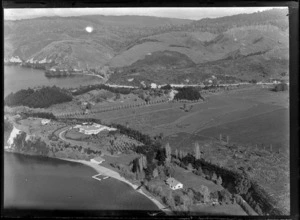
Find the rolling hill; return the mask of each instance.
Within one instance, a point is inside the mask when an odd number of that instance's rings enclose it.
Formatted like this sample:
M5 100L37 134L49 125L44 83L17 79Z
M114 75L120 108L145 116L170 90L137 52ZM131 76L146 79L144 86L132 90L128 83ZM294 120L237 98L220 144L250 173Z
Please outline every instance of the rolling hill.
M161 18L142 16L110 16L95 15L91 16L69 17L66 18L60 17L46 17L14 21L5 21L4 25L5 47L5 51L4 55L6 59L13 57L18 57L25 62L30 60L39 61L45 59L50 62L54 60L58 64L63 64L67 62L71 65L77 64L75 67L79 68L88 64L93 67L101 66L114 56L119 50L131 42L138 39L142 36L147 36L159 32L161 28L188 23L190 20L179 19ZM89 26L93 28L93 32L89 33L84 29Z
M288 11L284 9L274 9L250 14L243 14L211 19L202 19L198 21L179 19L142 16L109 16L95 15L63 18L59 17L47 17L15 21L5 21L4 25L5 51L5 58L18 57L26 63L42 62L61 67L71 67L79 69L96 68L107 66L114 72L109 79L109 83L138 84L142 81L164 83L200 82L214 75L222 78L226 75L243 80L255 79L259 80L273 77L278 78L282 72L288 72L289 44ZM89 33L84 30L88 26L93 27L93 32Z

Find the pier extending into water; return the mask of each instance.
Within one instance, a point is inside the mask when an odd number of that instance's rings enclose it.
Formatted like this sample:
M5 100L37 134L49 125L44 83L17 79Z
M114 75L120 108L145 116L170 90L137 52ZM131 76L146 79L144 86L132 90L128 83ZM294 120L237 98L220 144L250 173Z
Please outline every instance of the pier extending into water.
M99 181L104 180L110 177L106 176L104 176L101 180L100 176L104 175L100 173L98 174L97 174L91 177Z

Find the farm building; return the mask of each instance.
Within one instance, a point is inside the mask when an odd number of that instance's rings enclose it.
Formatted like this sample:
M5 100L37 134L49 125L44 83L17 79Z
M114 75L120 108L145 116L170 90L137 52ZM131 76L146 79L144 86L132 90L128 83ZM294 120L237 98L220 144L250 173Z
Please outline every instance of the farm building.
M87 135L97 134L102 131L104 130L113 131L117 129L113 128L112 128L98 124L94 123L95 124L77 125L72 128L77 128L80 130L78 131Z
M96 157L90 160L90 161L97 164L100 164L105 161L105 159L101 157Z
M41 122L42 125L45 125L50 123L50 119L42 119Z
M279 84L281 82L278 80L273 80L273 82L272 80L273 84Z
M81 107L83 110L90 109L91 109L92 104L89 102L84 102L86 101L82 102L81 103Z
M156 87L157 89L157 84L153 83L150 84L151 88L155 89Z
M168 178L166 181L167 185L169 185L169 187L173 190L181 189L183 188L183 184L178 181L172 177Z

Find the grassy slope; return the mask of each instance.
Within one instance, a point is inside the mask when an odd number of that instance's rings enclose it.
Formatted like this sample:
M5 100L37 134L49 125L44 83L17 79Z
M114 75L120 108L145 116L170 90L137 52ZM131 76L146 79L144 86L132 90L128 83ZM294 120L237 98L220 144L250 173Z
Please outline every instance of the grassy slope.
M92 40L94 44L102 46L107 50L111 49L117 50L122 45L127 42L137 38L141 35L151 34L155 28L162 27L168 25L182 25L190 22L190 20L180 19L160 18L141 16L95 16L85 16L64 18L58 17L48 17L33 19L29 19L17 21L5 21L4 29L6 45L5 49L5 57L18 56L22 59L26 60L32 57L35 58L35 55L48 45L53 42L65 40L78 40L73 42L74 45L80 45L84 41L88 42ZM95 29L92 33L88 33L84 30L87 26L91 26ZM37 60L41 60L45 57L36 57ZM101 56L98 57L99 53L94 55L100 60ZM44 55L48 56L51 55L50 50L49 53Z
M114 67L127 66L111 76L110 82L128 84L139 84L140 81L146 81L160 83L183 83L187 78L192 82L199 82L213 75L227 75L236 77L245 80L249 80L253 79L260 80L272 77L280 78L280 74L284 72L288 72L288 29L283 31L275 26L269 25L257 25L255 26L232 28L218 36L205 33L174 32L156 35L146 38L142 42L135 45L131 45L129 49L122 52L110 60L109 64ZM166 68L170 63L166 61L165 66L156 69L149 67L149 57L167 50L174 51L186 56L194 62L199 64L197 67L181 66L181 68ZM135 76L136 81L130 83L126 80ZM158 64L160 59L156 59Z
M280 49L284 49L288 47L288 30L283 31L275 26L269 25L252 25L254 26L249 26L234 28L228 30L222 34L218 35L207 32L181 32L183 31L164 33L144 38L144 40L151 40L156 42L137 43L130 46L128 50L123 51L115 57L109 62L111 66L115 67L122 66L128 66L141 59L146 56L146 54L158 51L168 50L181 52L189 57L196 63L200 63L217 60L227 57L227 54L238 49L241 49L241 54L246 55L262 51ZM289 53L282 54L278 53L277 56L287 57Z
M240 15L214 19L204 19L192 23L188 20L161 18L142 16L86 16L67 18L58 17L33 19L12 22L6 20L4 29L5 35L5 57L16 55L26 60L30 58L41 60L45 58L54 59L62 65L69 65L83 68L87 66L92 67L98 67L107 64L113 67L130 66L134 68L140 67L146 69L141 71L139 81L146 80L158 81L162 75L167 75L161 80L165 81L182 82L186 79L179 74L184 73L192 81L197 82L210 75L223 73L237 76L243 79L260 79L288 71L288 29L284 30L287 25L285 11L271 11L247 15ZM187 66L179 70L172 69L168 71L163 68L152 69L147 66L147 54L165 50L177 52L187 56L193 62L204 65L190 70ZM110 81L124 84L126 79L120 79L119 74ZM235 58L261 52L263 54L249 57L245 60ZM93 26L94 30L92 33L87 33L84 28L88 26ZM236 28L231 24L237 23ZM220 59L230 59L225 61Z

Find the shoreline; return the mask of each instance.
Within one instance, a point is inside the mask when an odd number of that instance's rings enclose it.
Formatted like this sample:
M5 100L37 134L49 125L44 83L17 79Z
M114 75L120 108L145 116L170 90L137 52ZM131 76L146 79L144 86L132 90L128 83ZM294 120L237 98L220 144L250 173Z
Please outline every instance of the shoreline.
M172 212L169 208L165 208L165 206L156 199L153 197L148 195L142 191L142 189L135 190L140 186L138 186L136 185L127 180L123 177L117 172L115 171L100 165L93 163L89 161L81 160L70 159L64 158L56 158L62 160L79 163L90 167L100 174L104 174L105 175L123 182L127 184L132 187L135 191L145 196L149 199L157 206L160 211L162 211L168 215Z
M92 74L88 73L89 74L84 74L82 75L94 76L103 80L105 80L105 78L101 76L96 74Z

